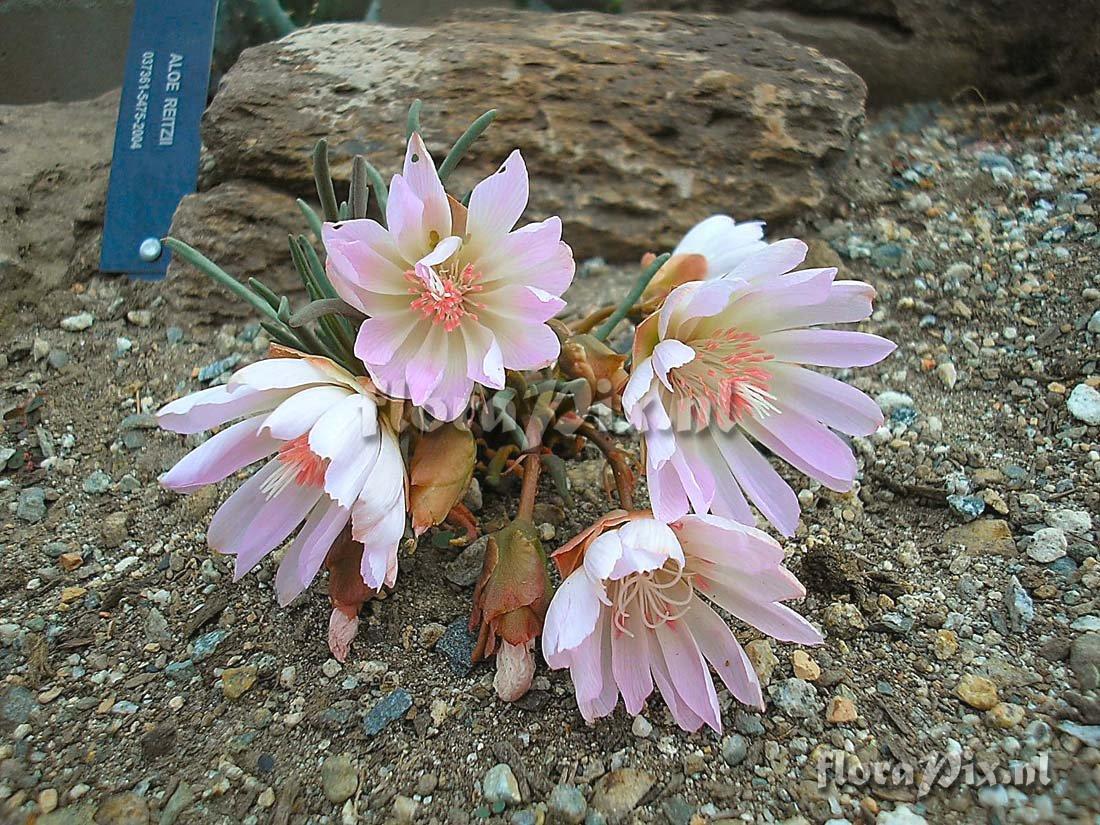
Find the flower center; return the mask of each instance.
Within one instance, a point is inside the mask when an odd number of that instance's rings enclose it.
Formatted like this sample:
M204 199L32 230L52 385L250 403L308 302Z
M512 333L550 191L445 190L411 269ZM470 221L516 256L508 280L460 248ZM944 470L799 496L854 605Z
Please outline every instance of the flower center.
M261 489L268 501L292 483L305 487L323 487L325 472L329 462L311 451L308 444L308 433L286 442L280 447L277 457L280 465L272 475L264 481Z
M662 567L655 570L632 574L620 580L611 582L608 589L612 604L614 628L619 631L633 636L627 628L627 619L636 615L640 617L646 628L653 629L665 623L678 620L688 611L694 594L694 588L692 583L695 573L685 571L675 560L669 559Z
M484 288L480 282L481 273L475 270L472 264L461 265L456 264L449 266L443 265L436 271L430 268L423 279L413 271L406 272L405 276L411 285L409 292L417 297L412 302L411 307L436 324L442 325L447 332L455 330L466 316L476 321L475 309L481 306L473 297Z
M678 397L678 412L687 418L688 425L700 428L715 423L726 430L746 414L761 418L775 411L774 396L767 390L772 375L761 366L773 357L756 346L757 336L731 329L716 331L704 341L691 343L696 355L692 361L669 371L670 381Z

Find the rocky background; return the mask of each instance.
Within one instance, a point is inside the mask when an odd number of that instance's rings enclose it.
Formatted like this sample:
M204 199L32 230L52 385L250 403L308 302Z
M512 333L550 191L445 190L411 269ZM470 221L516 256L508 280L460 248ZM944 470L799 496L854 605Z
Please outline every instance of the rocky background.
M267 349L265 335L234 303L176 264L164 284L131 283L95 273L116 97L0 109L0 823L78 823L674 823L820 823L1087 822L1100 815L1100 594L1096 519L1100 504L1100 244L1095 207L1100 176L1100 96L1088 88L1096 22L1065 3L1058 18L1027 20L1016 3L792 3L708 3L724 15L523 15L493 12L436 27L318 26L243 53L208 111L201 191L182 203L173 229L238 275L290 286L285 233L304 231L292 200L310 189L306 156L317 137L330 138L339 175L355 151L394 172L408 97L423 96L428 144L439 155L469 119L494 104L502 114L459 178L468 185L519 144L532 172L531 220L561 210L580 264L569 307L577 316L619 293L636 274L636 260L714 210L768 219L770 235L806 237L813 265L834 265L879 289L878 311L864 327L900 342L890 360L848 377L882 406L888 425L853 445L864 469L857 491L840 497L792 476L806 510L788 559L810 590L798 609L826 633L824 646L807 651L742 635L770 699L764 715L741 710L722 692L727 731L683 735L656 698L636 720L621 713L588 729L574 707L568 676L541 670L534 691L515 707L496 702L487 667L470 668L464 613L484 546L457 552L430 535L402 558L398 590L367 608L360 641L345 666L326 657L327 601L318 586L286 611L274 604L271 563L234 585L228 563L205 548L204 523L227 489L181 498L159 490L155 478L188 448L190 440L156 430L150 413L170 398L217 382ZM911 785L828 780L819 769L925 760L954 752L998 768L979 786L962 776L923 795ZM550 545L569 536L608 506L597 453L572 467L568 501L546 491L535 514ZM1050 780L1017 787L1001 769L1045 755ZM490 529L505 518L505 499L473 490L468 501ZM968 55L973 74L949 76L943 54ZM609 416L605 424L637 454L627 423ZM882 107L884 99L925 99L925 103ZM829 57L803 45L813 34Z

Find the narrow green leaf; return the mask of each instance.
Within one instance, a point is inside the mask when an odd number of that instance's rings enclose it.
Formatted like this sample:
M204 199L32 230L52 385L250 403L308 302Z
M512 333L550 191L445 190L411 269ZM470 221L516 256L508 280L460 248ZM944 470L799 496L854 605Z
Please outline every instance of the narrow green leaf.
M365 219L367 214L369 199L369 191L365 159L361 155L357 155L353 158L349 197L349 215L351 219Z
M380 172L364 157L365 171L368 179L374 191L376 200L383 220L384 225L388 201L388 190L385 182Z
M328 147L326 139L321 139L317 143L312 156L314 176L317 190L325 220L330 221L335 221L339 219L339 210L330 170L328 154Z
M406 133L405 138L407 142L414 133L418 133L421 131L420 118L420 113L422 106L422 102L419 98L414 100L410 106L407 118Z
M671 253L664 253L656 258L642 273L631 290L604 324L595 331L594 337L601 341L605 341L617 325L628 313L641 296L645 289L662 265L671 257Z
M440 179L444 183L457 166L470 147L490 125L497 115L497 110L491 109L476 119L456 142L444 160L438 171Z
M296 203L300 211L301 211L319 243L322 241L322 221L315 211L307 202L302 199L297 199Z

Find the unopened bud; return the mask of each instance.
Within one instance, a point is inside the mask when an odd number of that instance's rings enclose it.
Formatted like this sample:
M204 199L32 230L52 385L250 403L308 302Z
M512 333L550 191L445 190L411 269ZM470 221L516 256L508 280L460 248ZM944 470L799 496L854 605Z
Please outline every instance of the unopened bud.
M496 654L496 673L494 677L494 687L499 698L507 702L513 702L519 699L530 689L535 674L535 663L533 653L534 639L525 644L514 645L502 640Z
M646 314L659 308L672 290L685 283L705 279L708 265L704 255L693 253L674 255L665 262L651 280L643 293L640 304ZM643 258L642 265L647 266L656 258L650 253Z
M570 337L563 343L558 365L563 374L572 379L580 378L587 382L592 392L591 403L610 401L616 410L621 409L621 393L629 378L624 366L627 357L617 353L593 335L583 334Z

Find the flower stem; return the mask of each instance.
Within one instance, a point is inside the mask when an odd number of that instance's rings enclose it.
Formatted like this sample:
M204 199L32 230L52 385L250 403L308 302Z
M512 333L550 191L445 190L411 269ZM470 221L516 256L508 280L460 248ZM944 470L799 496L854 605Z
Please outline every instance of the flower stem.
M524 459L524 473L520 498L517 511L517 519L532 520L541 466L540 456L536 453L530 453Z
M620 321L623 320L640 297L661 266L671 257L671 253L666 253L657 257L643 272L632 289L604 324L597 329L594 335L598 340L605 341Z
M576 432L590 440L603 454L612 470L621 507L629 512L634 509L633 495L634 479L625 455L618 449L610 437L596 428L592 423L586 421L579 425Z

